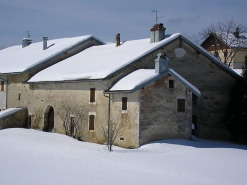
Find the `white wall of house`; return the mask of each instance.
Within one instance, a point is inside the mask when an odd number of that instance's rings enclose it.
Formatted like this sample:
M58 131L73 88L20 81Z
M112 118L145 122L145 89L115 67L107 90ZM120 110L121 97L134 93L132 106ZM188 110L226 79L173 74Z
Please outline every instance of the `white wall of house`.
M0 111L5 110L6 108L6 103L7 87L7 76L1 75L0 76Z

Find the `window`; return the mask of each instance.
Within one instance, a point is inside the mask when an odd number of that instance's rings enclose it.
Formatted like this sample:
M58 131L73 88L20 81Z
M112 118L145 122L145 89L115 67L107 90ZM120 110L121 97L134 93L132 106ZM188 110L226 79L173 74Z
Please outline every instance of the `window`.
M127 110L127 97L122 97L122 110Z
M178 99L177 102L177 112L185 112L185 99Z
M94 115L90 115L89 118L89 130L94 130L94 126L95 116Z
M95 88L91 88L90 91L90 102L95 102Z
M174 88L174 80L169 80L169 88Z
M4 91L4 81L1 81L1 91Z
M198 101L197 103L198 100L197 97L193 92L192 95L192 103L193 105L197 105Z
M18 94L18 100L22 99L21 98L21 94L19 92Z

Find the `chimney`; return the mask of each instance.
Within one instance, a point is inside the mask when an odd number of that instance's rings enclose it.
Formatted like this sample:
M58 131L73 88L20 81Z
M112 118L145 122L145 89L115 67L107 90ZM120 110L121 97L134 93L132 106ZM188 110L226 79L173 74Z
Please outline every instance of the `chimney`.
M157 59L155 59L155 73L161 74L167 71L168 69L168 63L169 59L166 57L165 53L158 53L157 55Z
M24 38L23 40L22 38L22 48L24 48L32 43L32 39L28 38Z
M151 30L150 29L151 33L151 43L158 42L164 39L165 37L165 32L166 28L164 28L162 23L158 24L155 24Z
M120 35L119 32L116 36L116 47L120 46Z
M233 32L234 36L237 38L239 38L239 28L237 27L235 32Z
M48 37L43 37L43 50L46 50L47 48L47 43Z

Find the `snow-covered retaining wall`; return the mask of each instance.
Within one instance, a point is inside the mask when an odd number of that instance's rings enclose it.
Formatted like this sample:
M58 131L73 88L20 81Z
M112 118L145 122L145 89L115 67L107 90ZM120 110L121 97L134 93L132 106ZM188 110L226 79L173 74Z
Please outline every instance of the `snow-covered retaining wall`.
M28 118L27 108L10 108L0 112L0 129L13 128L26 128L27 126L27 116Z

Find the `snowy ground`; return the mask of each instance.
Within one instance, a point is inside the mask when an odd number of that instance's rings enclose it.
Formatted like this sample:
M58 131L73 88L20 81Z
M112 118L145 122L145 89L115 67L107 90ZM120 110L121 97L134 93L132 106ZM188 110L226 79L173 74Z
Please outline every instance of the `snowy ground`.
M245 185L247 181L247 146L243 146L225 142L203 140L195 138L191 141L175 139L159 141L147 144L137 149L130 150L114 147L114 152L108 152L102 145L80 142L64 135L43 132L30 129L8 129L0 131L0 185L75 185L86 184L95 185L103 184L110 185L114 184L123 185L127 184L132 185L157 185L161 184L170 185L178 184L185 185Z

